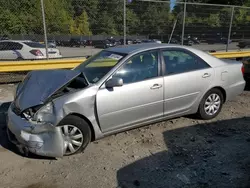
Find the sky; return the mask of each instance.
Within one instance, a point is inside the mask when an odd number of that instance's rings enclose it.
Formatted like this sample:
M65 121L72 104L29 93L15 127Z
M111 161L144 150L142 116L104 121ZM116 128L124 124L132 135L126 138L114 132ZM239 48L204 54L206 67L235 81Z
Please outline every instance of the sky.
M170 0L170 8L172 11L175 5L176 0Z

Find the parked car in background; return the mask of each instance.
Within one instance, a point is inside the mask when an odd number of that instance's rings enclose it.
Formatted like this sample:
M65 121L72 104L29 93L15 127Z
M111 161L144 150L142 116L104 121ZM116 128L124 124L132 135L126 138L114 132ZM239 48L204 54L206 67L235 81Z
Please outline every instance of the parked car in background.
M134 41L133 39L133 44L139 44L143 42L139 39L135 39Z
M60 46L69 47L80 47L81 45L81 40L77 38L71 38L70 40L64 41L60 41Z
M46 54L45 45L37 42L28 41L20 41L8 40L6 41L0 41L0 59L3 60L11 60L18 59L16 60L29 59L42 59L46 58ZM48 52L49 58L58 58L62 57L59 50L54 48L48 48Z
M194 43L192 44L200 44L200 42L198 38L199 37L192 37L188 40L190 40Z
M237 46L240 48L249 48L250 46L250 40L242 40L240 41L239 41Z
M183 43L183 45L190 46L191 46L195 43L193 41L187 38L184 38ZM172 38L170 42L170 44L180 44L181 45L182 44L181 39L173 38Z
M193 41L187 38L184 38L183 43L183 44L187 46L191 46L195 43Z
M178 39L174 38L171 38L170 43L171 44L181 44L181 43Z
M133 44L133 40L131 39L126 39L126 45L128 45ZM124 45L124 39L120 39L120 44L123 45Z
M112 48L114 46L120 45L121 44L120 41L113 38L109 38L111 39L105 39L109 41L108 42L112 44Z
M10 40L10 39L7 35L3 35L0 39L1 40Z
M144 39L146 40L142 40L141 43L156 43L160 44L163 43L159 40L155 39Z
M217 37L213 37L206 40L207 43L210 44L214 44L218 43L227 44L227 41L228 39L224 37L216 36ZM233 40L229 40L229 45L232 41Z
M155 39L150 40L154 43L162 44L161 43L163 42L159 41L161 40Z
M96 41L92 41L92 45L96 48L100 48L103 49L107 48L112 47L115 45L108 40L94 40Z
M54 40L48 40L48 47L51 48L56 48L56 41Z
M90 142L108 135L123 131L140 126L176 117L192 114L196 114L202 119L211 119L216 117L220 112L224 103L232 99L243 92L245 85L242 73L242 63L236 61L228 63L205 52L185 46L150 43L115 47L104 50L89 58L73 70L47 70L30 72L26 77L23 82L18 85L15 94L15 98L8 111L7 130L9 139L19 147L23 153L31 152L40 155L54 157L76 154L84 150Z

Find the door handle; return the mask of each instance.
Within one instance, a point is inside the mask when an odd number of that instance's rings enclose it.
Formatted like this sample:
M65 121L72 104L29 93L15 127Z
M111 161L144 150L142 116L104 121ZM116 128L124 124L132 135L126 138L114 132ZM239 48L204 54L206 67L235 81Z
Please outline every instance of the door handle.
M212 75L209 73L204 73L202 77L204 78L209 77Z
M155 84L151 87L149 88L152 89L158 89L162 87L162 85L160 84Z

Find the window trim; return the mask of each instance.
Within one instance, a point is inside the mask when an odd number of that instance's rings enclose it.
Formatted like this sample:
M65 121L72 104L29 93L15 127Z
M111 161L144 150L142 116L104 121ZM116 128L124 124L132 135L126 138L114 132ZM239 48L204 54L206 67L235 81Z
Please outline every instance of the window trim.
M105 80L100 88L102 88L108 80L112 78L120 69L134 57L141 54L148 52L155 52L153 51L157 52L158 56L158 75L155 77L139 81L130 83L125 83L122 85L126 85L138 83L145 81L146 81L158 78L163 76L162 71L162 65L160 49L149 49L151 50L146 50L135 54L130 57L117 68L112 74L113 75L111 75Z
M162 48L161 50L160 48L161 58L163 63L162 64L162 73L164 77L167 76L169 76L181 74L191 72L197 71L205 69L208 69L212 67L204 60L200 57L194 53L186 49L180 48ZM192 70L191 70L184 72L170 74L166 74L166 64L163 54L164 51L178 51L183 52L198 59L207 65L207 68L203 68Z

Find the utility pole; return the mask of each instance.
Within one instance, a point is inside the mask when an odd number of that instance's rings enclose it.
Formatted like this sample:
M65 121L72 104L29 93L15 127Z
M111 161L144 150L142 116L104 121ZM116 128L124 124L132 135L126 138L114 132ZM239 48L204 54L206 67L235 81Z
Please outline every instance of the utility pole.
M228 37L227 41L226 52L228 51L229 44L231 36L231 30L233 21L234 13L234 6L232 6L231 17L229 29Z
M43 0L41 0L41 6L42 14L43 22L44 36L45 47L46 49L45 48L46 52L46 58L48 61L48 47L47 36L46 21L45 15L44 4Z
M123 6L124 12L124 21L123 19L124 23L122 24L124 24L123 29L124 27L124 38L123 36L124 45L126 45L126 0L124 0L124 8Z
M183 19L182 32L182 36L181 42L182 46L184 43L184 39L185 27L186 11L186 0L185 1L184 6L184 10L182 11L184 11L183 15Z

